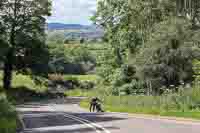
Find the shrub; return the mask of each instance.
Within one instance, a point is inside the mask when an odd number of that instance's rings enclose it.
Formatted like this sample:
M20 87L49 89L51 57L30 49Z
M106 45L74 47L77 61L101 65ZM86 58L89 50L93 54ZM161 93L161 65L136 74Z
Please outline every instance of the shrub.
M82 82L80 84L80 88L83 89L87 89L88 90L94 88L94 84L95 85L93 82L87 81Z
M15 133L16 131L17 126L16 123L17 118L16 113L16 111L14 109L6 99L4 95L1 94L0 97L0 133Z

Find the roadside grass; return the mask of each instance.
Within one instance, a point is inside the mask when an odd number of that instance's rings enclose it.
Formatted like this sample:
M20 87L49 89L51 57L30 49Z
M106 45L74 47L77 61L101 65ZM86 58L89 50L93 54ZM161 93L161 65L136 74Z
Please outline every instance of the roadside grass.
M118 112L138 114L146 114L164 116L179 117L188 118L199 119L200 121L200 88L198 87L194 87L194 88L183 91L181 91L175 94L171 94L160 96L110 96L102 95L102 93L97 94L90 92L94 96L98 96L103 102L103 109L107 112ZM91 98L91 94L88 93L88 95L84 93L88 98L80 102L80 106L84 108L89 108L89 102Z
M70 90L65 92L66 97L67 96L80 97L87 97L88 95L88 91L86 90L74 89L76 90Z
M31 80L31 77L26 75L18 74L14 72L13 74L12 87L15 88L19 88L19 89L23 87L23 88L27 88L31 90L39 92L43 92L47 90L48 88L44 85L39 85L34 82L32 78ZM4 73L0 72L0 86L3 86L3 82L2 84L3 78L3 74Z
M186 112L180 111L162 111L158 110L155 108L142 108L138 109L140 108L129 107L125 105L120 105L118 106L108 105L107 104L103 106L103 109L107 112L115 112L126 113L130 113L130 115L133 114L144 114L153 115L162 116L173 117L186 118L190 118L200 120L200 114L199 110L187 111ZM88 100L84 100L80 102L80 106L84 108L89 110L89 100L87 99Z
M67 96L82 97L88 97L90 99L92 97L97 96L101 97L101 99L104 97L109 96L108 89L110 88L105 87L105 86L100 89L97 87L98 85L97 86L91 89L90 88L88 89L82 89L78 88L71 90L66 91L65 94ZM97 80L96 80L92 79L97 82L99 81ZM99 78L98 76L97 79Z
M63 76L64 80L68 80L75 79L82 82L83 81L84 82L85 81L96 82L98 80L98 76L96 75L65 75Z
M13 104L13 105L30 101L38 101L42 99L43 98L39 95L43 95L48 89L48 87L44 84L40 84L40 85L35 83L34 81L30 76L26 75L18 74L15 72L13 74L12 87L13 88L7 91L6 92L7 96L7 100ZM2 86L3 86L3 82L2 84L3 78L3 74L1 70L0 73L0 92L5 93L5 91Z
M90 82L94 82L95 84L96 80L97 82L99 77L98 76L94 74L86 75L76 75L64 74L66 75L58 74L49 74L49 79L52 80L64 80L62 81L67 80L65 81L70 80L76 80L82 82L89 81Z
M65 92L66 97L67 96L78 97L91 97L97 95L97 91L96 93L95 90L80 89L76 89L72 90L69 90Z

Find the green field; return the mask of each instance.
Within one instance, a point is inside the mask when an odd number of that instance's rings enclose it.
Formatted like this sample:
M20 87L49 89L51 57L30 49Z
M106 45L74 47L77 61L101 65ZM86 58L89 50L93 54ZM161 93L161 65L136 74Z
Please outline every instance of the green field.
M47 90L47 87L43 85L38 85L32 80L30 76L20 74L16 74L14 71L13 75L12 86L13 88L17 88L24 87L30 89L30 90L39 91L41 92ZM0 72L0 85L1 87L3 83L2 82L3 78L3 74L4 73Z
M79 81L84 81L82 82L87 81L96 82L97 81L99 77L96 75L64 75L63 78L64 76L64 80L75 79Z

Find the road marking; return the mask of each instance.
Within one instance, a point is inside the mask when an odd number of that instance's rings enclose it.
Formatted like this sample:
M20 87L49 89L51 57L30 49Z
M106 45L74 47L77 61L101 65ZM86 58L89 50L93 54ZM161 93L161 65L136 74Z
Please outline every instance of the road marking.
M94 129L97 133L101 133L101 131L105 132L106 133L112 133L100 125L92 122L88 120L78 117L76 117L76 116L63 113L63 114L65 117L73 119L78 121L88 126L89 127ZM52 111L56 111L54 105L50 105L52 106L50 107Z
M72 116L69 116L65 114L62 114L66 117L72 119L84 124L90 128L94 129L96 133L101 133L101 131L100 131L95 127L91 124L85 122L79 119Z
M83 122L91 125L97 129L102 131L106 133L110 133L110 131L109 131L100 125L92 122L88 120L78 117L72 115L66 114L64 114L64 116L69 117L76 119L79 119L80 121L84 121Z
M80 120L80 119L70 115L67 115L63 113L57 113L53 114L49 113L44 113L46 114L27 114L22 117L27 117L31 116L40 117L49 115L53 116L51 115L55 115L55 116L59 114L59 115L63 115L65 117L72 119L81 123L82 123L88 127L93 129L96 133L100 133L102 132L98 129L99 127L97 129L97 126L95 126L82 120ZM23 130L26 131L30 130L34 130L34 131L36 130L40 131L39 130L43 128L39 128L31 129L26 128L25 124L22 119L23 125ZM54 110L52 107L51 110ZM48 127L50 130L52 129ZM111 132L107 132L105 133L109 133ZM44 129L47 130L47 128ZM32 132L33 132L33 131L29 131Z

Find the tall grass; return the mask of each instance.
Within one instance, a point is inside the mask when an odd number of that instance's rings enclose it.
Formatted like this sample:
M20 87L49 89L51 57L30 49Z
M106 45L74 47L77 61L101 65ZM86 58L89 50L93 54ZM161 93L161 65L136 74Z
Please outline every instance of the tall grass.
M124 112L132 113L151 114L158 115L171 116L184 117L195 118L200 119L200 112L199 114L200 108L200 86L196 86L192 88L181 88L179 92L173 94L169 94L160 96L113 96L101 95L104 93L99 93L97 94L93 93L93 96L97 96L101 98L103 102L105 111ZM80 106L87 108L89 107L89 101L91 97L89 97L89 98L81 102Z

